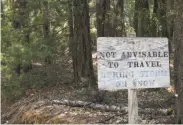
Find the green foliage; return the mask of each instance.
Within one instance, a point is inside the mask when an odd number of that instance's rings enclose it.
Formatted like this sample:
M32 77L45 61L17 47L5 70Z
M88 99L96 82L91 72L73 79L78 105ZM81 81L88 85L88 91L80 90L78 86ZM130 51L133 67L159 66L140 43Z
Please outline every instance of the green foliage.
M168 108L167 111L167 115L172 115L173 111L173 109L172 108Z
M3 66L1 69L2 75L1 73L2 77L2 81L0 82L2 82L1 86L2 94L2 98L6 100L7 101L12 101L21 97L22 96L24 92L23 88L21 88L20 83L20 77L17 77L19 76L11 72L13 71L7 66Z
M67 17L68 1L66 0L59 1L55 0L48 0L48 8L49 18L48 16L50 31L46 40L43 36L43 27L44 23L43 6L43 0L37 1L33 0L29 0L26 4L25 8L19 7L18 1L14 2L6 1L2 1L3 6L2 21L2 25L1 29L2 33L2 41L1 48L2 46L1 58L2 66L1 70L2 74L2 95L9 100L11 100L22 95L25 91L25 89L38 87L39 88L45 86L42 84L37 84L36 80L37 81L41 81L44 76L38 75L34 78L28 73L23 73L23 66L29 64L36 62L39 62L46 66L45 59L48 58L53 62L54 57L64 52L67 47L67 39L66 34L68 34L67 27ZM15 69L16 65L21 65L21 74L19 75L15 73ZM20 27L16 29L13 25L13 21L19 22Z
M126 28L127 30L132 28L133 26L133 21L134 13L134 9L135 5L133 4L135 4L134 0L125 0L126 4L124 5L125 9L124 10L125 20Z

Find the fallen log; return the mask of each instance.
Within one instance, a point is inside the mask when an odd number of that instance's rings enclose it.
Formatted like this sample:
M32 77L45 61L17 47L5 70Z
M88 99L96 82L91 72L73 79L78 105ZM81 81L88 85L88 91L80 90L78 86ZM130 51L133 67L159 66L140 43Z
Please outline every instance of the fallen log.
M114 106L115 105L110 106L106 105L98 104L90 102L78 101L63 100L59 101L60 100L53 100L52 103L53 104L68 105L66 106L79 107L90 108L97 109L105 111L116 111L123 112L127 112L127 107L123 107L122 109L122 107Z
M88 108L96 109L104 111L119 112L127 113L128 111L128 107L122 106L118 107L120 106L110 105L112 106L106 105L98 104L90 102L78 101L62 100L52 100L52 104L64 105L73 107L77 107ZM168 109L158 109L144 108L140 108L138 109L139 113L144 114L162 115L168 115L169 113Z

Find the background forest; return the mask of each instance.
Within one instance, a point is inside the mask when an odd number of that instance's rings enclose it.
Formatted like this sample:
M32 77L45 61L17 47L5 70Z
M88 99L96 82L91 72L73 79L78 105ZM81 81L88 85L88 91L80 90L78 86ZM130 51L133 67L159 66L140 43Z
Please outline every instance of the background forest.
M127 91L125 90L114 92L99 91L97 88L97 72L96 41L97 37L124 37L133 32L138 37L167 37L169 40L170 64L171 72L171 87L168 89L147 89L139 90L139 104L141 108L150 108L150 112L156 112L160 109L167 109L166 115L160 113L159 117L155 114L141 115L141 123L183 123L183 58L182 54L183 50L183 0L1 0L1 34L2 38L1 47L1 86L2 122L13 123L98 123L97 120L80 121L68 120L56 117L58 114L51 120L43 114L47 113L46 111L41 114L39 118L34 115L31 116L21 115L31 108L29 106L34 104L28 101L32 99L36 102L43 100L65 99L72 100L79 100L102 104L115 105L126 105L127 101ZM109 120L99 121L102 123L126 123L124 114L115 114L116 120L118 116L124 116L123 120L110 121L113 117ZM21 109L22 104L28 108ZM87 109L82 112L93 112ZM175 92L178 96L176 99L174 95ZM16 108L16 112L11 110ZM64 109L55 109L59 111ZM17 113L18 110L22 113Z

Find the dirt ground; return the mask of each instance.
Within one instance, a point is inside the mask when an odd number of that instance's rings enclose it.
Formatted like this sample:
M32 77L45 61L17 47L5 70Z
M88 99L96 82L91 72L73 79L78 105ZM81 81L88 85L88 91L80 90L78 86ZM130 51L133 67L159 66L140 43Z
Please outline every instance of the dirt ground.
M91 102L98 104L107 105L112 105L126 107L127 105L127 91L110 92L106 92L100 93L103 99L97 100L98 96L94 94L96 90L92 90L87 88L78 89L74 89L71 87L59 87L61 88L56 87L51 89L47 88L39 90L20 100L4 110L2 110L2 123L33 123L46 123L50 124L57 123L63 124L74 123L82 124L91 123L106 123L110 124L119 123L123 124L127 123L128 119L128 114L123 112L114 112L106 111L84 107L75 107L67 105L63 105L53 104L53 100L63 100L63 99L80 101ZM174 109L174 98L169 98L173 95L165 89L151 90L150 91L146 90L138 90L138 98L139 108L145 109L148 108L160 110L161 109ZM140 123L153 124L157 123L168 124L173 123L173 114L172 112L165 114L157 114L154 112L147 112L149 111L143 113L139 113Z

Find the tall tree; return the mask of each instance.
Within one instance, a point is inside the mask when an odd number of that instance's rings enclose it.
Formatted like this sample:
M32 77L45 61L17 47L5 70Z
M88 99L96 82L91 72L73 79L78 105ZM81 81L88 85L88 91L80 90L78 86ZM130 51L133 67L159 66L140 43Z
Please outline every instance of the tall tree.
M24 34L24 41L29 44L30 39L29 38L30 31L26 30L25 26L29 23L27 22L28 14L27 12L26 14L27 0L16 0L18 1L13 0L12 3L13 18L12 27L16 30L23 30ZM19 76L21 73L21 69L22 65L21 63L23 62L19 62L19 63L15 65L15 71ZM23 66L23 71L27 71L31 69L32 67L31 63L28 64L24 65Z
M124 0L117 0L113 1L109 0L96 0L96 13L97 31L97 35L98 37L107 36L124 36L125 34L124 16ZM111 7L112 6L114 7Z
M155 21L156 19L159 21L155 22L155 24L152 28L154 29L153 36L155 36L168 37L167 24L167 10L168 12L167 7L168 3L167 5L167 0L154 0L154 2L153 13L155 17Z
M47 0L43 0L43 17L44 21L43 26L43 31L44 37L46 40L49 36L50 29L49 22L49 14L48 5L48 1Z
M115 2L114 0L113 11L114 15L112 19L112 34L110 35L115 36L125 36L125 32L124 17L124 0L116 0Z
M171 13L173 8L173 2L174 4L173 0L154 0L153 17L153 24L151 28L152 33L152 37L153 36L168 37L169 39L169 50L170 54L172 52L172 48L171 44L173 33L173 18Z
M174 15L172 13L174 9L174 1L172 0L167 0L167 15L166 13L167 17L167 36L169 39L169 51L171 54L172 50L172 46L173 42L172 41L173 35L174 21Z
M153 13L155 13L156 15L158 8L158 0L154 0Z
M174 17L172 13L172 12L174 9L174 1L172 0L167 0L167 10L168 12L167 16L168 14L167 19L167 23L168 37L170 39L172 39L173 35L173 31L174 21Z
M157 28L158 30L157 26L158 28L157 23L157 18L158 4L158 0L154 0L153 11L152 17L151 20L151 28L150 26L151 30L151 33L150 31L151 35L149 36L156 37L158 36Z
M43 6L43 20L44 18L43 25L43 34L44 40L47 46L49 44L50 40L50 28L49 15L48 0L43 0L43 4L42 2ZM50 55L47 55L45 58L45 62L48 64L52 63L51 62L51 58Z
M110 25L109 13L110 7L110 0L96 0L96 14L97 30L97 36L99 37L108 35L107 36L110 34L109 30L111 26Z
M73 43L73 58L74 74L74 78L76 83L80 82L81 79L84 78L88 79L89 83L93 83L95 79L94 74L92 61L91 48L91 39L90 32L89 13L89 9L88 0L73 0L73 7L74 29L73 34L74 32Z
M150 17L149 12L149 7L148 0L135 0L135 6L134 21L134 25L135 31L138 37L139 36L148 36L149 34Z
M183 55L182 57L183 49L183 0L176 0L175 3L176 16L175 20L174 35L174 43L175 47L174 60L174 70L175 84L176 92L178 95L178 97L176 99L176 123L183 124Z
M104 36L104 27L105 13L105 5L104 7L105 3L104 5L105 0L96 0L96 12L97 10L96 15L97 29L97 35L98 37L103 36Z
M73 32L73 27L74 29L73 24L73 8L72 1L68 3L68 10L69 8L68 17L68 24L69 38L69 49L71 53L72 51L72 46ZM73 54L72 53L72 55L73 55Z
M68 15L68 25L69 37L69 41L68 45L69 47L69 51L72 57L72 59L73 61L74 62L74 49L76 49L72 47L74 47L73 41L74 33L73 18L73 3L71 0L68 4L68 10L69 8ZM73 68L74 67L74 63L73 64Z
M167 10L166 5L167 7L167 0L159 0L158 3L158 11L155 12L157 12L157 16L160 23L161 29L159 33L159 36L166 37L168 37L167 26L167 18L166 14Z

